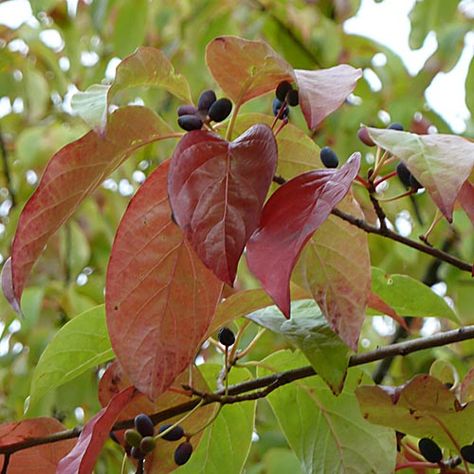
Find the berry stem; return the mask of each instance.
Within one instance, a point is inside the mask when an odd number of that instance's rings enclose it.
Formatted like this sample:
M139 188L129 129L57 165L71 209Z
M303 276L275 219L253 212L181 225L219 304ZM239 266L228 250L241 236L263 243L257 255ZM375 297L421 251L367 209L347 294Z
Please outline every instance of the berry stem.
M369 185L368 181L361 177L362 176L357 175L355 179L355 180L361 184L367 189L369 189Z
M228 346L225 346L225 362L224 366L225 390L225 396L229 395L228 394L228 374L230 370L230 367L228 366L229 356L228 350Z
M283 119L281 123L277 129L274 133L275 138L280 132L288 123L288 119L286 118L284 119Z
M225 136L225 140L230 141L232 138L232 134L235 124L238 113L242 104L243 99L244 95L247 91L254 79L253 77L249 77L242 87L242 89L233 109L232 113Z
M437 464L424 461L411 461L401 464L397 464L395 471L399 471L399 470L411 468L416 469L435 469L439 467L439 465Z
M203 431L214 422L220 413L221 410L223 406L221 403L218 408L214 415L211 418L211 419L206 422L202 427L195 431L191 433L186 433L186 437L189 439Z
M127 455L127 453L124 453L122 460L120 474L126 474Z
M374 168L369 179L369 181L373 183L375 179L387 160L389 156L388 152L384 150L383 154L381 154L382 152L380 147L378 147L375 162Z
M428 238L431 233L439 222L442 220L443 216L439 210L440 209L436 208L435 215L432 222L429 227L427 231L423 234L419 236L420 240L424 242L426 244L431 246L431 245L428 240Z
M281 119L282 116L284 112L288 106L286 101L287 100L283 101L277 115L275 117L272 123L271 128L273 130L278 120Z
M413 194L416 194L416 191L412 189L408 191L399 195L389 198L381 198L377 200L380 202L389 202L397 200Z
M374 182L374 187L376 188L383 182L390 179L398 174L396 171L393 171L380 178Z
M241 351L237 353L235 359L238 360L246 356L253 348L265 331L265 328L260 328L257 334L247 346L246 348Z

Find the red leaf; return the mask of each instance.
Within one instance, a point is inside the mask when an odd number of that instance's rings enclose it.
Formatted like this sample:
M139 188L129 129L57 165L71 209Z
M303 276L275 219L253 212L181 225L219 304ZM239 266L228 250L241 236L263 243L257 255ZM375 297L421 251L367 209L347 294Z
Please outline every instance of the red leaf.
M25 283L33 265L38 258L51 235L72 215L84 198L91 194L96 187L134 151L144 145L158 139L168 132L168 126L151 111L143 107L124 107L116 111L110 118L105 134L101 136L93 130L78 140L66 146L54 155L48 164L39 185L25 206L20 216L12 247L12 258L11 262L13 299L18 306Z
M55 474L58 462L74 447L74 440L63 440L63 441L32 447L11 455L8 467L8 474L28 474L36 472L43 474ZM45 417L15 422L7 423L0 425L0 446L4 447L13 444L25 441L31 438L35 438L44 437L65 430L65 426L55 419ZM4 456L2 455L0 465L0 469L3 468Z
M221 292L222 284L200 261L185 238L181 229L171 221L171 211L167 198L167 184L168 160L151 174L132 199L117 232L108 267L106 285L106 313L109 332L113 349L127 375L139 390L155 400L192 361L199 345L213 317Z
M223 281L231 285L234 281L238 262L247 241L259 224L260 217L265 198L275 172L277 159L277 147L273 133L267 125L257 124L232 142L228 142L216 135L205 131L196 131L186 134L175 149L171 163L168 186L171 206L177 222L184 231L187 238L203 262Z
M107 406L101 410L92 418L86 423L75 446L70 453L61 460L58 465L57 474L90 474L93 469L104 443L108 439L110 431L122 410L133 400L137 393L135 387L128 387L113 397Z
M362 75L361 69L356 69L348 65L343 64L332 68L313 71L301 70L295 70L299 91L299 99L302 110L308 126L310 129L314 129L327 116L341 106L347 97L354 89L358 80Z
M289 181L275 192L266 204L262 214L260 226L247 244L247 256L249 268L260 281L285 316L290 317L290 303L289 280L296 261L303 247L311 236L327 218L332 210L346 195L360 167L360 153L354 153L343 167L336 170L316 170L305 173Z
M469 181L465 181L460 190L458 196L458 200L464 210L474 225L474 188Z
M373 309L380 311L384 314L390 317L397 322L409 333L409 328L404 318L399 315L393 308L386 303L376 294L370 291L368 298L368 306Z

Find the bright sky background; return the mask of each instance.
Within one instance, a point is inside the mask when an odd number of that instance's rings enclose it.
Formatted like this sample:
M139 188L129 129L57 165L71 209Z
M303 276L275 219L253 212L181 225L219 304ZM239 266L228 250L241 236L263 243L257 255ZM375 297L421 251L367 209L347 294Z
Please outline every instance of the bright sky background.
M408 41L410 26L408 15L416 0L385 0L379 4L372 0L362 0L361 7L357 15L346 22L344 26L345 31L369 37L390 48L402 58L410 74L416 74L435 49L437 44L434 33L429 34L424 44L419 50L413 51L409 48ZM426 92L426 98L429 105L447 120L455 133L462 133L465 129L465 120L469 118L469 112L465 103L465 91L464 82L471 59L474 55L474 30L466 36L464 51L458 63L448 74L442 73L438 74ZM10 0L0 4L0 23L16 28L24 22L35 24L36 20L32 16L30 4L27 0ZM474 0L463 0L460 6L474 18ZM55 38L52 36L41 38L54 49ZM0 101L0 117L6 113L2 108L10 105ZM77 0L71 0L67 2L73 10ZM377 82L377 78L369 75L367 79Z

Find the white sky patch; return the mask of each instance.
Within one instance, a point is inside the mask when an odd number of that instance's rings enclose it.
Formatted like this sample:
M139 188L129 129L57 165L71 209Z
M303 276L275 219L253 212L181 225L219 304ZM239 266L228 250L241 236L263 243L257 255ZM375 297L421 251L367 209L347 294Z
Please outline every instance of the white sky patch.
M28 22L34 19L31 8L30 3L26 0L13 0L0 3L0 24L5 25L13 29L19 28L23 23Z
M54 51L57 52L61 51L65 45L64 41L58 31L54 29L46 29L39 33L40 40L48 47Z

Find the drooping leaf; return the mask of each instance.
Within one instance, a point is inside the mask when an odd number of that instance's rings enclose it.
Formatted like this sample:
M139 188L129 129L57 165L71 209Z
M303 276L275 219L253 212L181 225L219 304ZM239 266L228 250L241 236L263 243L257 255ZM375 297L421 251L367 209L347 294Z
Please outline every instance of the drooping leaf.
M267 202L263 211L259 227L247 244L247 259L250 270L261 281L264 288L286 316L290 317L290 304L289 283L291 272L304 245L327 218L332 210L347 194L360 166L360 154L355 152L341 169L333 170L326 169L307 172L289 181L276 191Z
M334 394L338 394L342 391L350 355L350 350L344 343L329 327L320 309L313 300L299 300L291 303L292 318L288 321L276 306L270 306L253 313L246 317L254 322L274 332L281 334L302 351L315 370L329 386Z
M176 147L171 162L168 185L170 203L176 220L202 261L224 282L233 285L239 259L250 236L259 224L262 207L276 169L277 147L272 130L266 125L256 124L231 143L208 131L194 131L186 134Z
M58 462L71 450L75 442L74 440L65 440L51 444L46 444L33 447L23 450L11 456L8 466L8 474L21 474L37 472L44 474L55 474ZM47 436L65 430L65 426L57 420L53 418L42 417L15 422L5 423L0 426L0 446L4 447L15 443L22 442L31 438L38 438ZM0 458L0 468L3 468L5 458L2 454Z
M128 387L113 397L107 406L101 410L85 424L79 437L73 449L58 463L57 474L89 474L93 472L94 466L102 448L104 443L108 439L110 431L122 410L132 401L137 394L137 390L133 387Z
M406 384L400 387L361 386L356 389L356 395L364 418L373 423L390 427L404 433L419 437L431 437L440 445L455 449L452 438L461 446L471 443L474 438L474 402L462 406L452 391L440 381L428 375L418 375Z
M474 368L470 368L464 378L461 384L460 389L460 399L461 403L474 402Z
M395 468L396 450L395 434L393 430L374 426L364 420L358 408L354 390L361 381L369 378L356 369L350 369L343 392L336 397L319 377L312 377L286 385L271 393L267 398L291 447L299 459L303 472L320 473L371 473L386 474L393 473ZM304 358L299 354L295 354L288 351L280 351L266 358L262 362L276 371L286 370L298 367L304 364ZM261 366L258 370L258 377L272 373Z
M226 95L236 103L244 103L249 100L272 90L283 80L294 81L295 79L293 68L265 42L248 40L234 36L219 36L209 43L206 49L206 62L214 78Z
M75 378L87 370L107 361L114 357L106 327L104 305L100 305L75 317L61 328L50 342L41 356L34 370L30 393L29 408L35 405L38 400L48 392Z
M212 319L223 286L217 279L200 261L185 238L183 232L172 222L167 193L167 176L170 162L167 161L151 174L132 199L118 229L113 246L109 263L106 282L106 307L107 323L114 352L134 385L153 400L170 386L174 379L191 363Z
M169 133L169 126L150 110L143 107L123 107L112 114L103 136L93 131L58 151L51 159L38 186L21 213L12 246L11 259L13 299L9 298L10 303L18 306L25 283L33 265L38 258L51 235L72 215L84 198L91 194L95 188L133 152L148 143L158 140Z
M76 113L93 129L98 130L102 130L106 123L107 107L107 94L110 86L99 84L93 84L84 91L85 92L80 91L74 94L71 99L71 108Z
M392 274L388 274L381 269L374 267L372 269L372 291L397 312L400 316L427 317L433 317L446 318L455 322L459 322L457 315L446 302L442 297L433 292L430 288L419 281L407 275Z
M463 184L470 177L474 164L474 143L458 136L442 134L436 134L420 135L388 129L381 129L369 128L369 133L375 143L402 160L407 166L409 170L415 177L427 190L435 203L449 221L451 222L454 205Z
M349 346L356 350L359 336L364 319L370 286L370 260L367 233L335 216L330 216L307 243L295 268L293 279L299 285L309 290L318 304L331 327ZM351 196L347 196L340 203L338 207L345 212L363 219L363 214L357 202Z
M180 99L192 104L192 99L189 85L185 77L180 74L176 73L172 65L166 56L161 50L151 47L140 47L132 54L124 59L117 68L115 79L108 93L108 102L110 103L119 92L127 88L140 86L157 87L163 88Z
M309 129L313 129L319 125L322 120L342 105L345 100L354 89L358 80L362 75L362 71L346 64L342 64L331 68L313 71L303 70L295 70L296 77L299 90L299 102Z
M410 331L405 319L396 312L392 307L387 304L377 295L371 291L369 292L367 304L368 308L381 312L381 313L390 317L400 324L405 330Z
M256 401L240 403L224 406L215 420L205 431L199 446L194 451L189 462L175 471L178 474L238 474L242 473L251 446L255 415ZM251 373L246 369L233 369L229 375L229 383L233 385L252 378ZM205 364L201 369L209 384L215 383L221 369L221 366ZM191 441L194 448L194 436ZM157 470L157 474L162 472Z
M473 224L474 224L474 186L470 182L466 180L463 184L458 195L458 200L461 206L466 213Z

